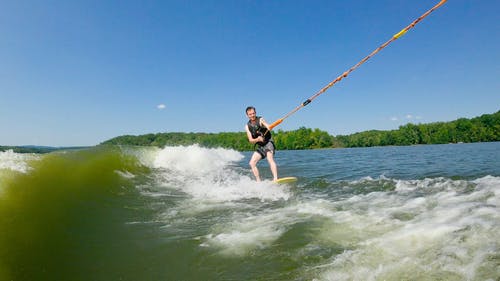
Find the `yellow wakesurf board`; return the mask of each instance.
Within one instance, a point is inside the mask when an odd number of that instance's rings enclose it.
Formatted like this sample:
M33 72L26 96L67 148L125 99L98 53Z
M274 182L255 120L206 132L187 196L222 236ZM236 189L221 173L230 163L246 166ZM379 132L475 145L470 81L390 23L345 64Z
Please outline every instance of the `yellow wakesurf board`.
M282 177L284 178L280 178L277 180L273 182L280 184L288 183L292 183L297 181L297 178L295 177Z

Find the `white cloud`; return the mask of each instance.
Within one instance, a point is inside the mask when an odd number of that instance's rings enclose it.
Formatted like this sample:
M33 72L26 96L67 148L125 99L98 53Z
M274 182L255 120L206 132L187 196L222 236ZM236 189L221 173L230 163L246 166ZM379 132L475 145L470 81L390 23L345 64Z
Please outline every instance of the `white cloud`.
M406 116L407 119L411 119L414 117L410 114L409 114L407 115Z
M162 110L166 108L165 104L160 104L156 106L158 107L157 108L160 110Z
M391 117L390 120L393 121L398 121L398 118L396 117Z

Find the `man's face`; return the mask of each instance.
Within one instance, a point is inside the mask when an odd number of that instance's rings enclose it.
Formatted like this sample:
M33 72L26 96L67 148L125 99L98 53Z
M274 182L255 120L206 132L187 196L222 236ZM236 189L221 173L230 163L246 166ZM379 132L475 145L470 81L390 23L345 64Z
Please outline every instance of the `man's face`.
M254 121L256 118L256 113L254 109L251 109L247 111L247 117L252 121Z

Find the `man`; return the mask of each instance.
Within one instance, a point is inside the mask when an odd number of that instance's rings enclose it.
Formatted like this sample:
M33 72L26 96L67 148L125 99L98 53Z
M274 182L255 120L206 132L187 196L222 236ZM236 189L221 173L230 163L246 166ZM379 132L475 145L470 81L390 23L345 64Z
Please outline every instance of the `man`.
M261 117L256 116L256 111L254 107L250 106L246 108L246 113L249 120L245 127L245 128L249 142L253 144L257 147L251 158L249 164L257 182L260 182L260 178L259 171L256 163L262 159L267 158L273 177L274 182L278 179L277 167L274 158L275 148L271 133L269 129L269 124Z

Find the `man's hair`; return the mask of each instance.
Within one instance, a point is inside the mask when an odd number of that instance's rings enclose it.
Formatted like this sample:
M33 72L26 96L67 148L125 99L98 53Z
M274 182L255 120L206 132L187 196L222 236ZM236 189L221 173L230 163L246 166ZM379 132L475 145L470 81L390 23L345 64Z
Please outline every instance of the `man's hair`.
M251 106L249 106L247 107L245 112L248 113L248 111L253 109L255 112L255 107Z

